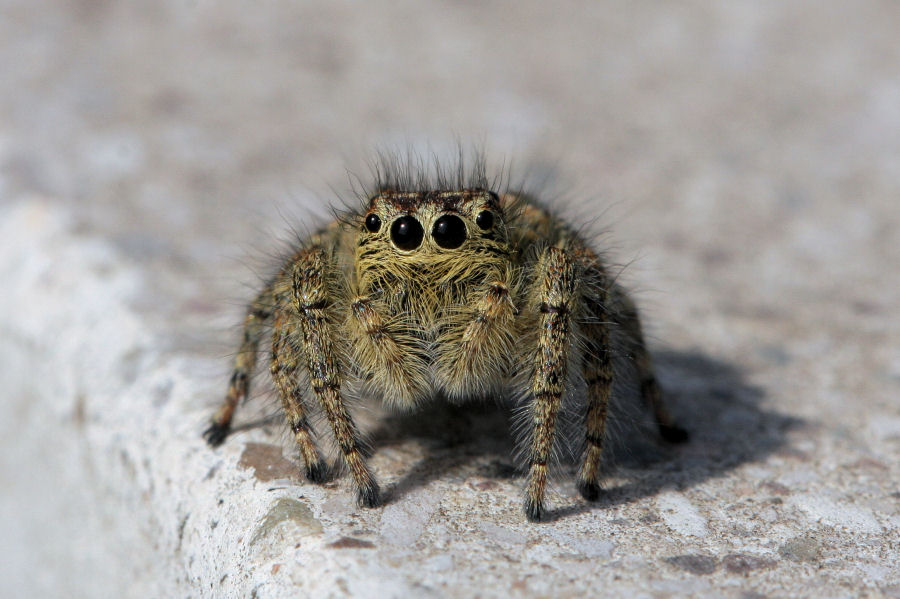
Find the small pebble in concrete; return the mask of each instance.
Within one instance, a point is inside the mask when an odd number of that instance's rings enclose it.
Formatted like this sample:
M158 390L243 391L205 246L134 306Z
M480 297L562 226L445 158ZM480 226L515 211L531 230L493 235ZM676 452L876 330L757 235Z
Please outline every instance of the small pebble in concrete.
M839 503L822 496L810 494L803 494L794 498L792 502L812 519L827 525L841 527L857 533L877 533L882 531L882 527L870 510L846 503Z
M283 457L282 449L276 445L260 443L247 443L239 461L239 466L246 468L253 468L255 477L260 481L265 482L281 479L298 479L298 467L290 461Z
M732 553L725 556L722 562L723 565L728 572L739 574L746 574L754 570L774 567L773 566L777 563L773 560L756 556L738 553Z
M279 498L269 510L256 530L250 541L250 546L265 537L280 524L286 521L293 521L300 529L300 536L304 536L321 533L323 529L321 522L315 518L312 512L306 503L294 499L284 498Z
M576 552L577 557L582 558L587 558L593 560L609 560L612 556L612 552L617 547L615 543L596 534L583 536L576 536L560 531L551 530L549 533L551 537L567 546Z
M661 515L667 526L676 532L685 536L705 537L708 533L707 522L692 503L683 495L671 491L658 496L656 502Z
M381 535L386 542L394 545L405 546L414 543L422 533L440 501L440 495L434 491L426 489L407 495L398 502L390 504L383 509L381 520Z
M665 561L679 569L698 575L705 575L713 573L717 569L717 564L715 558L710 556L698 554L688 554L665 558Z
M365 540L345 536L329 544L328 547L343 549L375 548L375 546L372 542Z
M779 552L782 557L795 561L802 562L813 562L818 559L821 548L821 543L814 535L808 534L792 538L779 548Z
M491 522L481 522L478 527L491 539L504 544L513 545L519 545L524 544L527 539L524 535L506 526L499 526Z

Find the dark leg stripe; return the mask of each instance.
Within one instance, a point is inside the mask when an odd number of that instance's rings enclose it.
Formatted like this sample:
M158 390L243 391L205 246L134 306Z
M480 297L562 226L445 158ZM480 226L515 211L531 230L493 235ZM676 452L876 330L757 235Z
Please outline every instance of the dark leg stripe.
M298 304L298 309L304 312L312 310L319 310L323 309L327 307L327 301L323 299L307 304Z
M291 430L296 434L302 431L309 429L309 425L306 418L302 418L291 426Z
M587 386L593 386L601 383L608 384L612 382L612 377L607 375L599 375L586 381Z
M589 434L586 438L587 442L595 447L602 448L603 444L603 438L598 436Z
M316 394L320 394L328 390L334 391L338 391L341 385L334 383L326 383L323 385L313 385L312 388Z
M352 453L358 453L357 446L354 439L342 439L338 441L339 447L341 451L345 456Z
M540 313L548 313L564 315L568 313L568 307L564 305L551 305L545 302L540 305Z

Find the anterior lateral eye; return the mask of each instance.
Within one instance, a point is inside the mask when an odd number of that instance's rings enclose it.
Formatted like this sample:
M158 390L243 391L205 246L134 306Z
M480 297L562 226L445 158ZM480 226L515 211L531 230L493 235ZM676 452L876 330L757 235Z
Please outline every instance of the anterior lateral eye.
M379 231L381 226L381 220L377 214L372 213L367 216L365 222L366 229L371 232L375 233Z
M461 218L455 215L444 215L435 222L432 232L432 237L439 246L446 249L454 249L460 247L466 239L467 232L465 224Z
M411 250L415 249L421 245L424 235L424 231L421 225L417 219L409 215L405 215L394 220L391 226L391 238L396 247L402 250Z
M493 227L494 221L494 216L492 212L486 210L480 212L476 217L476 225L483 230L488 230Z

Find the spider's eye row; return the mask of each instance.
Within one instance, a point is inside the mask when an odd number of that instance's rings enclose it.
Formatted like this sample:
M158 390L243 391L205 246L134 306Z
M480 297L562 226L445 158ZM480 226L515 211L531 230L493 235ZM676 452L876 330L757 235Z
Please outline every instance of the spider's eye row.
M424 231L421 225L417 219L409 215L405 215L394 220L391 226L391 239L395 246L402 250L411 250L415 249L421 245L424 235Z
M493 227L494 221L494 216L492 212L485 210L479 213L476 217L476 225L483 230L488 230Z
M461 218L455 215L449 214L440 217L434 224L432 231L432 236L437 245L445 249L454 249L460 247L466 239L467 232L465 224Z
M365 220L365 226L368 231L372 233L376 233L380 230L381 224L381 220L377 214L372 213L367 216Z

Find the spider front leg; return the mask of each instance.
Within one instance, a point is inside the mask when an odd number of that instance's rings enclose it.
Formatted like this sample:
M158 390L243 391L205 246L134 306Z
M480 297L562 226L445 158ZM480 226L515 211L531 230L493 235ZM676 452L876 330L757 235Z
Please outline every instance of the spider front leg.
M359 503L366 507L376 507L380 502L380 490L361 453L357 430L340 394L342 379L341 367L335 347L336 332L334 324L335 318L332 302L333 293L329 279L335 274L327 272L329 265L328 256L323 248L315 246L299 253L291 274L295 314L301 333L302 353L305 358L312 390L323 407L340 450L357 487Z
M548 468L554 442L556 422L566 385L570 346L570 332L571 316L576 306L576 287L575 264L565 250L557 247L548 247L543 253L538 263L538 277L536 284L540 327L537 350L534 356L531 390L532 441L530 446L529 479L525 501L526 516L533 521L540 520L543 514Z
M279 312L275 318L272 343L272 353L270 371L280 396L289 426L294 435L306 468L306 476L311 482L322 483L327 479L328 468L316 446L313 435L313 431L308 421L303 401L300 371L303 366L301 362L302 358L295 349L298 332L291 324L286 314Z
M425 395L428 383L427 367L425 353L419 341L404 331L404 326L395 322L386 322L377 309L375 303L370 297L361 295L354 298L351 304L352 318L348 320L351 330L350 338L352 342L356 364L375 365L362 372L363 377L372 381L381 392L386 403L394 405L411 406L417 398Z
M256 366L258 345L263 335L265 325L271 317L272 300L274 282L270 282L262 292L257 296L248 309L244 324L242 342L235 359L234 367L225 399L213 417L211 425L202 434L209 444L214 447L223 443L230 430L233 416L238 404L248 396L250 379Z
M505 277L487 282L483 288L472 294L471 310L461 311L448 320L445 330L438 340L438 344L449 349L438 358L435 365L436 378L450 398L469 397L486 395L497 390L497 381L503 381L500 375L509 372L510 359L515 347L516 317L519 312L513 300L509 274Z

